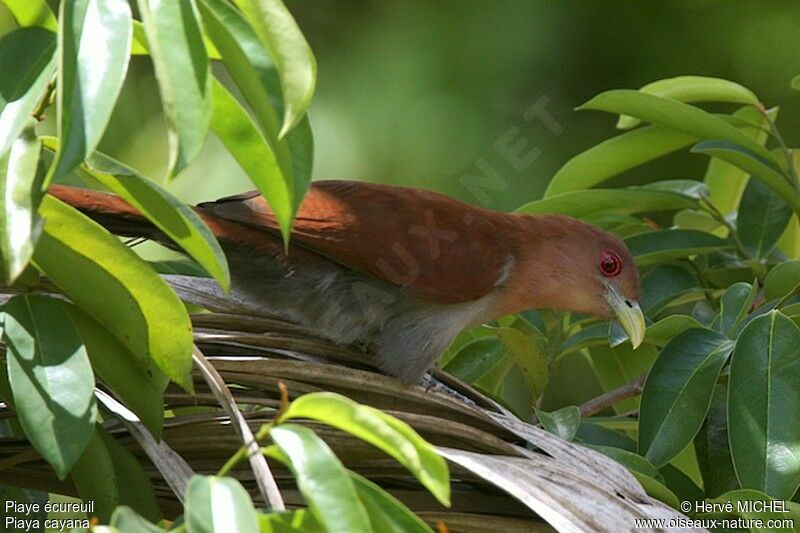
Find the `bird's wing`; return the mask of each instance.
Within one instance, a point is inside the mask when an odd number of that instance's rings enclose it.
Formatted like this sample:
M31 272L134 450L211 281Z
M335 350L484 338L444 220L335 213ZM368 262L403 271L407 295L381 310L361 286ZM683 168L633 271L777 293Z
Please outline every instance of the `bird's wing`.
M429 191L349 181L323 181L313 183L301 205L293 226L291 243L312 251L355 270L407 288L420 297L434 302L453 303L476 299L490 292L507 274L510 259L509 253L493 220L493 213ZM267 202L256 192L225 198L197 206L206 212L278 235L279 227Z

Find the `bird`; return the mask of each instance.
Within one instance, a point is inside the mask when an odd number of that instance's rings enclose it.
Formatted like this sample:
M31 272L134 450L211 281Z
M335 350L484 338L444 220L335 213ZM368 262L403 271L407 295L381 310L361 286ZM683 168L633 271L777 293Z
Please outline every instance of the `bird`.
M312 182L296 213L288 245L282 239L280 227L267 200L257 190L198 204L194 209L216 237L229 262L232 297L309 328L338 345L362 346L380 371L408 384L418 383L460 331L524 310L548 308L617 319L636 349L644 338L645 320L638 302L641 291L638 269L628 248L618 237L586 222L556 214L518 214L478 207L428 190L356 181L332 180ZM127 202L109 193L54 184L48 193L79 210L117 235L144 237L170 246L169 239Z

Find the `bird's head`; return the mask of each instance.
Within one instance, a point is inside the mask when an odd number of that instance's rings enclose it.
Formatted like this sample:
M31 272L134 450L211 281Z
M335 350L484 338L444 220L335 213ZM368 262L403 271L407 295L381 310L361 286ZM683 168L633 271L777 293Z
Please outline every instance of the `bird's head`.
M519 289L525 290L528 307L551 308L590 314L605 318L616 318L628 335L635 349L642 342L645 331L645 320L638 303L641 291L638 269L629 250L619 238L592 225L570 218L552 215L526 216L527 236L521 256L522 266L521 272L527 278Z

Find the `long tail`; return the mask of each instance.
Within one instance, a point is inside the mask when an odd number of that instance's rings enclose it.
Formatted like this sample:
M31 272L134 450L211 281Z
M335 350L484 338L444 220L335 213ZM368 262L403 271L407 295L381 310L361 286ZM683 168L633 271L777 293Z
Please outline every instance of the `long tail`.
M87 189L58 185L52 185L47 192L60 200L77 209L102 225L112 233L123 236L136 237L143 237L163 242L165 236L137 210L118 196L113 195Z

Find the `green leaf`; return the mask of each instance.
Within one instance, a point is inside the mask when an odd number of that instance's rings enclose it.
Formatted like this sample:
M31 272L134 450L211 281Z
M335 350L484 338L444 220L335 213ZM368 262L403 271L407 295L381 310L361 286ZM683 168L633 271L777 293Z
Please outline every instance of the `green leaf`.
M789 416L800 402L800 360L797 356L797 350L800 345L800 328L790 319L778 311L771 311L750 322L740 334L731 364L729 381L728 416L730 445L736 473L742 487L760 490L777 499L790 499L800 485L800 418Z
M659 126L647 126L610 138L572 158L559 169L553 177L544 194L545 198L574 190L590 188L628 170L650 161L694 144L699 139L695 136Z
M539 421L547 431L554 434L567 441L572 441L576 434L581 421L581 414L578 406L570 405L551 412L547 412L536 409L536 415Z
M57 199L47 195L42 202L40 211L45 220L44 230L34 252L34 262L62 291L110 332L147 366L149 357L171 379L189 391L193 389L190 375L192 343L191 325L185 308L176 295L156 273L130 249L99 225Z
M213 101L213 108L211 126L213 132L218 137L268 201L280 225L283 236L286 241L291 231L291 226L297 207L294 198L294 188L290 177L284 174L270 146L247 112L222 84L215 80L212 85Z
M590 350L591 362L594 371L604 391L610 391L631 381L650 369L658 354L658 350L653 345L643 345L634 351L629 343L612 348L607 345L595 346ZM612 406L616 413L625 413L639 408L639 396L619 401Z
M791 89L800 91L800 74L798 74L793 77L790 82L790 87Z
M304 395L293 401L281 417L279 422L295 418L307 418L319 421L351 434L379 448L402 464L444 505L449 505L450 492L449 481L449 471L443 458L436 452L434 447L423 439L407 424L378 410L368 406L359 404L341 395L328 392L318 392Z
M786 228L793 213L792 208L773 190L757 180L750 180L744 192L739 208L736 223L740 240L745 249L752 256L759 259L767 257L774 248Z
M205 476L195 475L190 480L186 490L185 513L185 523L188 530L193 533L213 533L223 531L234 531L244 533L255 533L259 531L255 509L247 492L237 480L229 477Z
M782 298L794 290L800 283L800 260L793 260L781 263L772 268L765 278L764 283L764 296L767 301Z
M778 171L775 163L765 159L759 154L730 142L722 141L708 141L699 143L690 150L695 153L702 153L726 161L740 168L762 182L780 195L796 212L800 213L800 195L784 176Z
M640 92L683 102L725 102L747 104L754 106L759 106L759 100L753 92L740 84L723 79L710 77L696 76L681 76L677 77L659 80L648 84L640 88ZM630 116L619 116L616 128L623 129L629 129L639 124L640 120Z
M502 341L506 348L506 352L521 370L525 377L534 398L539 398L543 393L549 381L549 370L547 358L542 349L547 343L543 338L538 344L530 335L511 327L491 328L495 334Z
M38 167L41 144L34 131L34 122L32 118L18 140L13 143L9 152L0 159L0 256L2 256L2 274L6 284L10 284L23 272L31 258L36 240L42 223L37 210L43 194L42 189L43 173L38 172Z
M70 2L61 2L59 20L58 119L58 128L61 146L51 171L53 179L59 179L67 174L92 153L100 141L110 118L123 84L128 64L132 34L131 12L127 0L74 0Z
M732 246L722 239L702 231L679 229L668 229L635 235L624 240L639 265L646 265L699 254L704 254L729 248Z
M193 209L175 197L165 189L140 174L133 169L102 153L95 152L89 159L79 175L91 184L98 182L125 200L138 210L204 268L220 285L226 292L230 286L230 277L226 257L215 236ZM86 180L86 173L90 179Z
M352 480L345 468L324 441L309 429L295 424L285 423L270 429L270 435L278 449L270 452L271 447L267 448L267 453L274 457L283 459L294 474L298 488L311 511L319 523L328 531L372 531L368 515L359 498Z
M146 366L99 323L75 306L68 306L68 310L70 317L77 328L84 343L94 371L99 379L130 409L134 412L157 439L161 438L163 426L163 391L167 383L167 377L151 364Z
M644 341L646 343L658 346L662 346L678 335L689 329L698 328L704 328L702 324L690 316L678 314L673 314L647 326ZM624 342L629 340L627 335L621 327L615 327L613 332L617 335L610 339L612 347L618 346ZM611 326L618 326L615 322Z
M653 211L676 210L697 207L697 201L692 198L671 192L650 190L638 188L626 189L592 189L563 193L527 203L517 209L516 212L528 214L543 213L558 213L579 218L604 213L629 214Z
M443 367L448 372L468 383L473 383L501 362L505 355L505 345L497 338L493 336L471 340L459 348Z
M793 521L796 526L798 518L797 512L790 509L791 502L781 502L758 490L746 489L740 489L727 492L712 500L708 503L717 503L723 505L733 505L730 514L751 520L762 520L762 527L756 527L755 522L749 530L755 532L776 532L781 531L790 533L796 531L796 527L787 526L777 527L779 523L786 520ZM774 509L784 508L784 511L777 511L766 510L772 501L775 501ZM766 527L768 521L775 521L770 527ZM699 518L705 517L707 514L700 514Z
M301 508L292 511L263 513L257 513L260 529L260 533L325 533L325 530L320 527L313 514L306 509Z
M110 526L124 533L130 532L143 533L163 533L164 529L151 523L144 518L137 514L134 510L129 507L123 505L117 507L112 514L110 522Z
M716 332L705 329L690 329L677 336L664 347L649 373L643 389L640 407L639 440L639 451L656 467L663 466L681 452L693 440L708 412L715 383L720 372L733 348L733 342Z
M203 41L197 10L193 0L166 1L154 0L138 0L137 2L144 24L149 48L154 66L168 128L169 159L168 176L172 178L182 171L199 153L205 141L209 128L211 113L211 75L209 69L209 61Z
M310 183L313 154L313 143L308 119L304 119L283 139L277 138L281 127L279 115L284 109L278 73L270 56L251 27L238 11L223 0L201 0L200 5L205 27L215 44L224 51L223 58L225 65L257 119L261 134L252 130L252 121L235 99L221 86L215 84L211 127L249 176L259 190L270 203L283 232L284 239L288 240L292 219Z
M80 497L84 501L90 501L94 502L93 514L99 517L101 521L107 522L120 501L120 486L128 481L120 479L115 471L113 461L100 432L102 430L97 426L93 426L90 440L83 453L72 470L71 476Z
M576 441L587 444L613 447L623 449L632 452L636 452L636 442L626 435L621 432L610 429L592 421L597 417L593 417L581 422L575 436Z
M41 27L54 33L58 31L58 22L53 12L50 8L46 0L2 0L6 6L15 18L20 27L27 27L32 26Z
M359 497L367 512L373 530L377 532L391 532L395 533L418 532L432 532L431 528L404 505L379 486L354 472L348 471Z
M736 210L745 188L749 180L749 173L734 165L724 160L711 157L703 181L708 185L710 192L710 201L720 212L726 215ZM749 106L737 110L732 116L743 119L761 127L742 128L742 132L750 137L758 143L764 145L768 137L768 133L765 129L767 122L765 117L755 107ZM778 114L778 109L774 108L767 111L769 118L774 121Z
M757 292L757 286L746 283L740 282L729 287L723 295L720 301L720 316L719 331L730 338L735 338L736 327L748 313L755 299Z
M316 81L316 62L309 46L292 16L281 0L233 0L242 11L264 46L268 49L278 68L285 107L283 125L278 137L283 137L300 122L311 102Z
M687 297L698 293L702 294L702 290L694 276L686 269L680 266L671 264L665 264L656 266L648 270L641 278L642 294L640 305L647 316L654 316L668 306Z
M664 480L660 473L644 458L634 453L621 449L604 446L598 446L590 445L589 447L598 451L610 457L624 466L633 474L647 492L650 495L677 509L679 505L678 499L664 484Z
M576 109L581 110L595 110L634 116L644 121L668 127L697 137L703 140L724 140L738 145L760 156L774 166L778 166L770 152L724 119L692 106L679 101L642 93L634 90L613 90L599 94Z
M584 348L599 345L604 345L608 343L609 322L603 322L584 327L579 331L567 338L561 346L559 352L559 358Z
M645 190L666 191L671 192L695 199L705 198L709 196L709 191L707 185L700 181L688 179L674 179L672 180L662 180L641 186L629 187L635 190Z
M727 417L727 385L718 383L714 389L710 408L706 419L694 441L697 459L707 496L715 496L739 486L732 463L728 438Z
M56 69L55 51L56 45L56 35L41 28L34 27L20 29L0 37L0 70L3 74L0 78L0 156L4 155L11 146L19 137L29 121Z
M134 455L122 444L100 426L98 424L97 431L100 435L107 450L113 466L113 473L119 493L119 505L129 506L154 523L161 520L162 516L153 485L148 475ZM93 475L98 475L95 470Z
M7 368L15 408L28 439L39 454L52 465L59 478L63 479L80 457L93 434L97 411L94 395L94 379L89 359L78 330L70 318L64 302L40 295L21 295L13 298L3 306L4 336L7 347Z

